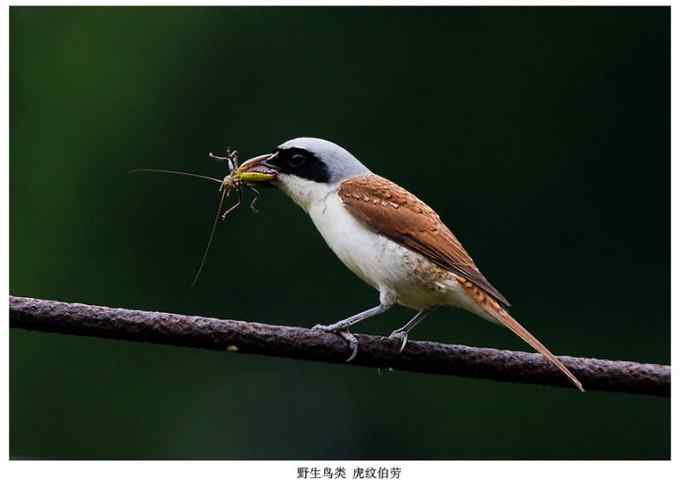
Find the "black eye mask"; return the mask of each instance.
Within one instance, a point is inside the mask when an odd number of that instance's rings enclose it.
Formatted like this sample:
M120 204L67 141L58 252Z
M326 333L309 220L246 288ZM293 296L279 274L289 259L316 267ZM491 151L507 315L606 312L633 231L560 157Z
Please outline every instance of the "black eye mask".
M321 183L329 183L330 177L327 166L312 153L304 149L296 148L289 148L287 149L277 149L275 156L266 162L279 169L280 173L294 175L301 178Z

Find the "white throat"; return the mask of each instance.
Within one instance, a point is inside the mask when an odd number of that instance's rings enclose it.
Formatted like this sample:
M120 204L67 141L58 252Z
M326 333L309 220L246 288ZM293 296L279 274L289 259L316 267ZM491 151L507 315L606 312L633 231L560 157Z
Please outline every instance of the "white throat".
M308 213L311 206L323 200L337 189L338 184L321 183L298 177L298 176L287 174L279 174L276 185L294 201Z

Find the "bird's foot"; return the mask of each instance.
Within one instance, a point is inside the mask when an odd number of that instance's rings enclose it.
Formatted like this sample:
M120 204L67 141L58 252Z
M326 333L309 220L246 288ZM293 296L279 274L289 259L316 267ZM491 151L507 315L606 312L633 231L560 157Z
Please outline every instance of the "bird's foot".
M337 334L344 338L348 345L350 349L350 355L346 361L347 362L351 362L356 356L358 352L358 339L345 327L339 327L335 325L315 325L312 330L320 331Z
M390 334L389 338L396 338L401 339L401 345L399 349L399 353L401 353L405 347L407 343L408 337L408 333L403 331L397 330Z

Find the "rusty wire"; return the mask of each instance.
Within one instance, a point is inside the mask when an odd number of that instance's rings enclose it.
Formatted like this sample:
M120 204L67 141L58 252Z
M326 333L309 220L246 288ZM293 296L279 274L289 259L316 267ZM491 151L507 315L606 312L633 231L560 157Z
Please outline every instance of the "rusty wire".
M344 363L348 353L346 341L336 335L298 327L269 325L230 320L114 308L10 296L10 327L30 330L143 342L334 363ZM409 341L403 352L398 354L399 340L359 334L360 352L351 365L416 372L568 387L574 387L562 374L539 354L418 341ZM670 397L670 366L654 364L561 356L562 360L582 382L587 391L599 390Z

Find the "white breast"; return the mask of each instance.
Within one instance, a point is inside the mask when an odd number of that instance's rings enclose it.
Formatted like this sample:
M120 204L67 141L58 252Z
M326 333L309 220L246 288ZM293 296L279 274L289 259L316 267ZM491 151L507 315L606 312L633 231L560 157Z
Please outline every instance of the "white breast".
M276 184L309 214L316 227L330 248L347 267L366 283L378 290L395 296L398 303L417 310L425 309L437 305L447 305L461 307L478 314L480 309L464 292L453 274L437 266L424 257L374 232L354 218L345 207L337 193L337 185L311 182L292 175L281 174Z
M337 193L333 191L324 198L311 204L308 210L312 220L328 245L343 263L366 283L378 290L387 290L395 294L398 303L416 309L423 309L438 305L449 305L465 307L476 307L462 290L454 275L437 266L424 257L372 231L352 216L345 208Z
M386 284L385 268L390 268L393 263L398 261L393 254L389 240L369 230L348 213L334 190L327 197L312 205L309 210L310 217L328 245L343 263L363 280L374 288L379 289Z

